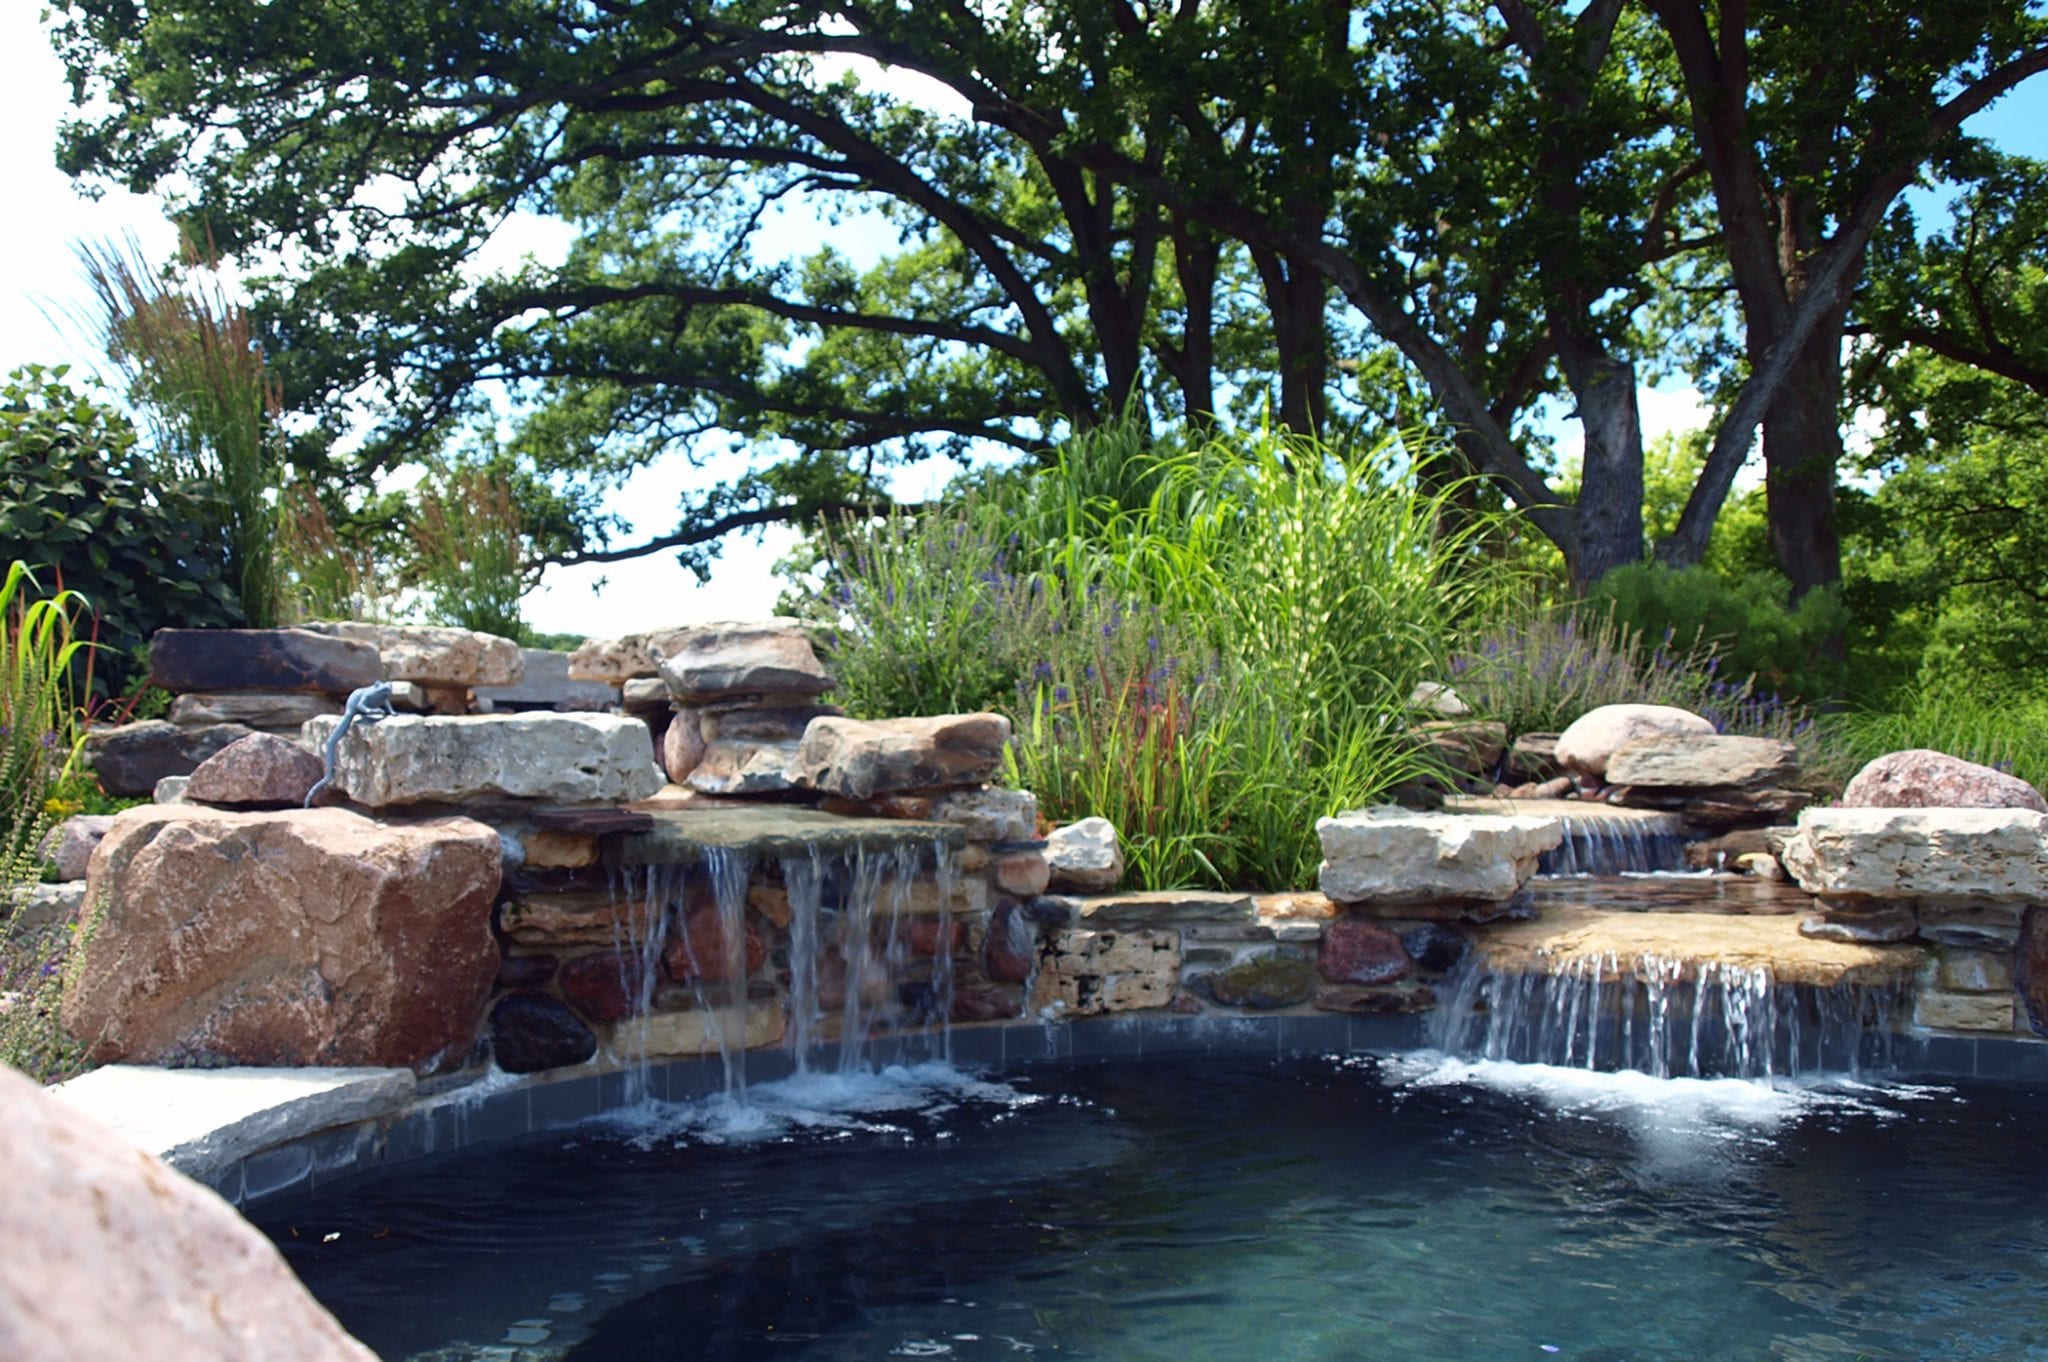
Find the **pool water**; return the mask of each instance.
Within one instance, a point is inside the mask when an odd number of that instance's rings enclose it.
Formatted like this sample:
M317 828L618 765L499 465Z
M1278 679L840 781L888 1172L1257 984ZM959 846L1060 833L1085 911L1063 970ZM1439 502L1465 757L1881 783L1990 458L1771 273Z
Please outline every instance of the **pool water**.
M1672 1079L1421 1057L1163 1061L1039 1070L998 1084L937 1068L769 1086L745 1109L713 1103L442 1157L258 1213L260 1225L343 1324L385 1358L679 1362L683 1359L1077 1358L1173 1362L1315 1359L2048 1359L2048 1099L2017 1089Z

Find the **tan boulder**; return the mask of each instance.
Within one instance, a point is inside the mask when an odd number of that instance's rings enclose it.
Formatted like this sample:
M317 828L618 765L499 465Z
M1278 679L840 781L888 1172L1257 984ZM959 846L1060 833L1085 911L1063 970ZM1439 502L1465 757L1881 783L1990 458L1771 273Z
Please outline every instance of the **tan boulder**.
M1609 760L1618 749L1637 739L1665 733L1713 734L1713 724L1700 716L1673 706L1642 704L1617 704L1597 707L1578 718L1558 736L1554 755L1560 765L1583 778L1604 780Z
M0 1358L57 1362L111 1362L147 1351L160 1362L377 1362L299 1283L276 1250L223 1200L8 1068L0 1067L0 1168L7 1169L8 1187L0 1211Z
M387 680L417 682L424 686L446 688L515 684L524 677L525 659L516 641L484 632L452 627L335 622L302 625L305 630L373 647L382 660Z
M792 618L779 617L761 621L710 624L683 631L666 639L651 639L645 646L675 701L696 704L737 695L805 696L831 690L833 679L825 672L802 625Z
M404 1066L426 1072L462 1060L474 1040L499 959L489 923L502 863L497 833L464 817L388 826L338 808L244 814L179 803L131 809L119 815L91 861L89 892L106 914L86 948L81 976L64 1001L64 1023L98 1062Z
M798 749L794 768L800 784L832 795L865 800L881 794L982 785L996 774L1011 734L1008 718L987 712L869 722L830 716L812 720Z

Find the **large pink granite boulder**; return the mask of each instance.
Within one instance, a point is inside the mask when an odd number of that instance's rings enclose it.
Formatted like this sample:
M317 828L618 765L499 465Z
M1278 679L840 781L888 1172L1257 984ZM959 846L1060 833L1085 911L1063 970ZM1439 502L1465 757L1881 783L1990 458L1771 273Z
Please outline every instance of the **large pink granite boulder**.
M110 1362L147 1352L157 1362L376 1362L301 1286L274 1248L225 1202L13 1071L0 1066L0 1167L8 1172L0 1207L0 1358L57 1362Z
M1840 802L1843 807L1918 808L1947 807L2012 808L2048 813L2048 801L2028 782L1998 770L1932 750L1914 749L1881 756L1863 767L1845 787Z
M131 809L119 815L91 861L88 901L106 908L85 949L81 977L65 997L63 1022L99 1062L407 1066L424 1073L462 1060L476 1037L499 960L489 921L502 866L498 835L485 824L458 817L391 826L336 808L247 814L180 804Z

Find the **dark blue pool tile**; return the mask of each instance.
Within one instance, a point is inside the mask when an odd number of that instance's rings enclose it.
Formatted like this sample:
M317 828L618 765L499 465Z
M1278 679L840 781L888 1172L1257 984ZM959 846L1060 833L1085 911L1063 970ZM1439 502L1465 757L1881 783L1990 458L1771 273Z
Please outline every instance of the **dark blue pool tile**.
M244 1187L243 1160L237 1160L219 1170L210 1178L201 1180L230 1204L240 1205L245 1199Z
M454 1104L456 1129L452 1148L521 1137L532 1130L529 1089L522 1087Z
M1349 1053L1392 1053L1423 1048L1428 1044L1428 1016L1405 1013L1359 1014L1348 1016L1348 1031L1345 1049Z
M1148 1017L1143 1035L1143 1055L1169 1057L1178 1055L1207 1054L1212 1047L1206 1018L1176 1015Z
M1944 1035L1909 1035L1894 1037L1891 1050L1891 1069L1902 1074L1936 1077L1971 1077L1976 1075L1977 1041L1973 1038ZM1876 1068L1878 1058L1866 1052L1865 1062Z
M382 1144L382 1163L392 1165L409 1162L435 1152L435 1122L432 1114L425 1112L411 1112L394 1121L384 1132Z
M1151 1018L1140 1016L1111 1016L1079 1019L1067 1028L1071 1033L1069 1055L1073 1060L1084 1061L1135 1058L1146 1052L1146 1031Z
M309 1184L313 1168L312 1152L303 1144L290 1144L251 1155L242 1161L243 1203L253 1203L278 1194L302 1188Z
M788 1077L796 1070L795 1057L788 1051L779 1047L750 1050L745 1056L745 1074L749 1084L755 1084L779 1081Z
M1279 1057L1282 1018L1270 1015L1233 1015L1211 1014L1198 1019L1208 1042L1209 1053L1220 1056Z
M534 1086L529 1093L530 1131L543 1131L569 1126L598 1115L602 1109L602 1082L596 1074L577 1077Z
M977 1025L954 1028L951 1037L953 1062L968 1067L995 1066L1002 1062L1004 1046L1003 1027L999 1025Z
M374 1122L366 1122L321 1132L300 1141L307 1149L312 1161L312 1182L315 1187L374 1167L381 1158L380 1133Z
M679 1103L698 1099L724 1091L724 1068L717 1057L680 1060L666 1066L666 1100Z
M1975 1077L2040 1084L2048 1083L2048 1042L2032 1039L1988 1036L1977 1041Z
M1284 1056L1309 1056L1347 1053L1350 1046L1350 1016L1323 1013L1311 1015L1288 1015L1277 1018L1280 1028L1279 1048Z
M1003 1061L1006 1066L1021 1066L1061 1061L1072 1054L1072 1024L1020 1023L1003 1028Z

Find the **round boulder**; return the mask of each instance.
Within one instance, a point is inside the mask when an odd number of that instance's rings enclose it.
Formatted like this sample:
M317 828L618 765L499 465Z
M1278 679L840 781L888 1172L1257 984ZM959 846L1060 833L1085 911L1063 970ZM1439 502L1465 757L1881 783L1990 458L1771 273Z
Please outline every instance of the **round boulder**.
M1914 749L1883 755L1865 766L1848 783L1840 800L1842 807L1915 808L2016 808L2048 813L2048 801L2028 782L1999 770L1928 749Z
M236 740L206 759L192 772L183 792L184 799L212 805L260 807L300 807L324 773L323 759L292 741L274 735L257 733Z
M1633 741L1659 734L1714 734L1714 726L1703 717L1673 706L1642 704L1621 704L1596 707L1570 724L1556 740L1555 758L1564 768L1583 778L1603 781L1609 759L1621 747Z

